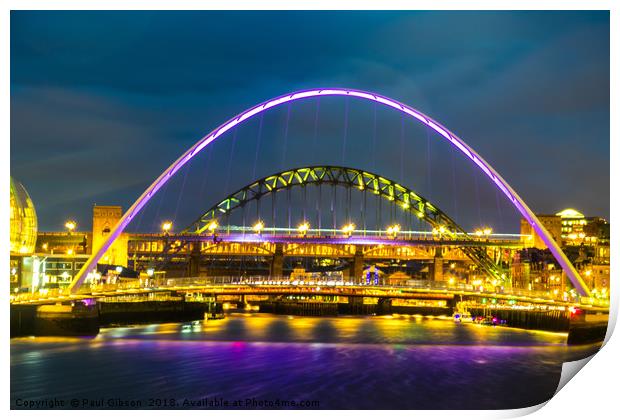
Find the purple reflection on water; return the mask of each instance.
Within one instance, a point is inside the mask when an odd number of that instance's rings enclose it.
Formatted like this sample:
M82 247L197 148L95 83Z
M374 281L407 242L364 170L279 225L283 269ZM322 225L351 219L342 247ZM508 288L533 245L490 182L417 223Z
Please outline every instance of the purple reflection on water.
M446 321L420 321L383 318L300 318L260 317L232 317L223 321L107 329L96 340L30 339L11 340L11 399L48 397L67 398L149 398L200 399L205 398L318 400L321 408L404 409L463 408L467 409L516 408L541 403L552 396L559 380L562 361L582 358L596 349L591 347L568 347L561 343L564 337L502 328L456 325Z

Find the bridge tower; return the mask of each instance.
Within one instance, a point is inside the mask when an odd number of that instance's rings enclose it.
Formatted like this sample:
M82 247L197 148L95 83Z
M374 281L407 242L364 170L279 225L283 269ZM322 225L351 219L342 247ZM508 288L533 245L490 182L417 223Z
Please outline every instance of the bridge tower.
M275 251L272 260L270 276L273 277L283 277L283 264L284 260L283 243L276 243Z
M364 258L363 251L361 246L356 246L356 249L353 260L352 265L349 269L349 276L356 280L360 280L363 274L364 268Z
M444 280L443 265L443 251L442 247L435 247L435 255L433 261L432 276L431 280L435 282L441 282Z
M121 218L123 214L121 206L103 206L93 205L92 240L93 250L99 249L108 238L112 230ZM112 244L101 258L100 263L103 264L117 265L126 267L128 262L128 238L127 234L121 234Z
M201 242L193 242L191 243L188 270L188 277L196 277L200 276L201 247Z

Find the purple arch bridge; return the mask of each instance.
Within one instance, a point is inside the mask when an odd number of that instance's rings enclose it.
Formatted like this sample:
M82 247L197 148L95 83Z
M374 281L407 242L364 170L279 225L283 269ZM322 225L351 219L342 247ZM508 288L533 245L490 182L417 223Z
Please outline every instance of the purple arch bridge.
M277 97L257 105L239 114L218 127L204 137L184 153L161 174L127 210L106 239L98 249L94 249L92 255L83 266L70 285L71 292L76 293L90 272L95 268L98 261L127 226L164 184L180 169L205 147L239 124L263 112L280 105L307 98L326 96L335 96L354 97L378 103L401 112L419 121L439 134L454 147L463 154L485 174L508 199L533 228L550 250L570 280L577 292L582 296L590 296L589 288L550 234L527 205L508 183L478 154L462 140L436 121L413 108L390 98L373 93L358 90L337 88L331 89L325 88L300 91Z

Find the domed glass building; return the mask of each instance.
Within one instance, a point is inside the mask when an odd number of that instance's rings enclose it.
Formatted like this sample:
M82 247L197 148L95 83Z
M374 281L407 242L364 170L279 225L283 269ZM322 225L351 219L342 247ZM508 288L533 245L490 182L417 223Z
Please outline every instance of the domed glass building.
M28 255L34 253L37 237L37 217L33 203L29 195L23 185L10 177L10 251L11 255Z

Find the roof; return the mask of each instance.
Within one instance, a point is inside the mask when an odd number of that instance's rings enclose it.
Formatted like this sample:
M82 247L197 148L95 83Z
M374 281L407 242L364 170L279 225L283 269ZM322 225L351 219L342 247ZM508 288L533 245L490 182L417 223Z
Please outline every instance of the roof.
M556 213L556 215L561 217L562 218L585 218L584 214L583 214L578 211L574 209L569 208L564 210L563 210L558 213Z

